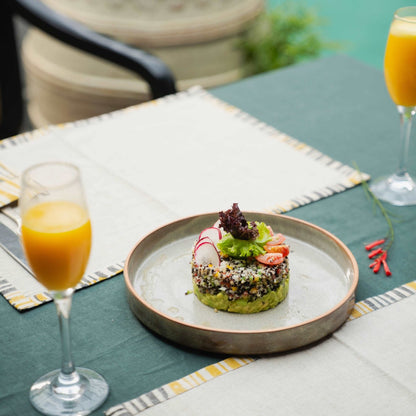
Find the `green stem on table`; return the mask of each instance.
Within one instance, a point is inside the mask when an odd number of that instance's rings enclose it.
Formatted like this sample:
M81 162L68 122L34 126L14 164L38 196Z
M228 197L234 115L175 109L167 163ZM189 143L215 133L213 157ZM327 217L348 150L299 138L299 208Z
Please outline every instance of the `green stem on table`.
M387 223L388 227L388 232L386 237L387 244L384 248L385 252L392 246L394 239L394 229L393 224L388 211L381 202L374 194L371 190L366 179L361 181L364 191L369 199L373 201L373 204L378 208L385 219ZM356 164L354 163L357 170L361 178L361 172Z

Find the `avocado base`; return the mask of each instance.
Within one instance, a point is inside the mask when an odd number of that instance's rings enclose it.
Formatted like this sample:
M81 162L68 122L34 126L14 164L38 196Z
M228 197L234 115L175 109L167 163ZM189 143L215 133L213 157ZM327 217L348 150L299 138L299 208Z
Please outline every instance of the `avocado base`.
M202 294L195 283L193 285L194 295L204 304L217 310L243 314L258 313L275 307L284 300L287 296L289 288L289 275L283 279L279 287L274 291L272 291L263 296L251 301L246 299L239 299L231 301L228 298L226 294L221 292L215 295L211 294Z

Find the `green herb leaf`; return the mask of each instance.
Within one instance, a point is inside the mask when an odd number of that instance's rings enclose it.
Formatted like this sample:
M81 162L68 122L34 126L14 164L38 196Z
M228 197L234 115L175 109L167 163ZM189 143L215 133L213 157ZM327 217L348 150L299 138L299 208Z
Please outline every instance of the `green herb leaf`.
M270 232L265 223L261 222L255 222L259 235L253 240L245 240L234 238L230 233L226 233L223 237L217 244L217 246L221 252L221 253L231 257L241 258L242 257L254 257L265 253L264 246L271 238Z

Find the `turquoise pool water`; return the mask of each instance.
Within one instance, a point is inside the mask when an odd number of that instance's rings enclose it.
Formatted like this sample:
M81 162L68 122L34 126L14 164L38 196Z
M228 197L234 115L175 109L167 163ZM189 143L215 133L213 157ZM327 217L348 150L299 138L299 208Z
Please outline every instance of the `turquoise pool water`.
M398 8L411 5L411 3L398 0L348 0L344 1L332 0L302 0L298 2L316 11L317 15L325 20L325 25L319 29L325 40L338 42L342 47L340 52L348 55L379 69L382 70L385 44L390 24L393 14ZM271 8L284 2L283 0L267 0L267 6Z

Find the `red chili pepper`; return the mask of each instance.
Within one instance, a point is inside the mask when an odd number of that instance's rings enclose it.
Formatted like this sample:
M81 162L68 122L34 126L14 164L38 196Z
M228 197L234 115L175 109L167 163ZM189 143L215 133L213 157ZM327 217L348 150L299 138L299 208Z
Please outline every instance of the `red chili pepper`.
M385 272L386 276L391 276L392 273L391 272L387 264L386 260L382 260L383 267Z
M378 258L376 262L376 263L373 269L374 274L375 273L378 273L379 270L381 265L381 262Z
M383 250L382 246L386 241L385 239L381 239L373 242L365 246L365 249L369 251L372 250L368 255L368 258L373 259L373 262L368 267L372 269L374 273L378 273L382 264L384 269L386 276L391 276L391 272L388 265L386 260L387 258L387 250ZM380 245L382 247L375 248Z
M377 260L375 261L369 265L369 268L373 268L378 262Z
M383 250L380 248L377 249L372 251L368 256L369 258L373 258L374 257L378 254L382 253Z
M385 240L386 239L379 239L381 240L377 240L365 246L365 249L368 251L379 245L384 244Z

